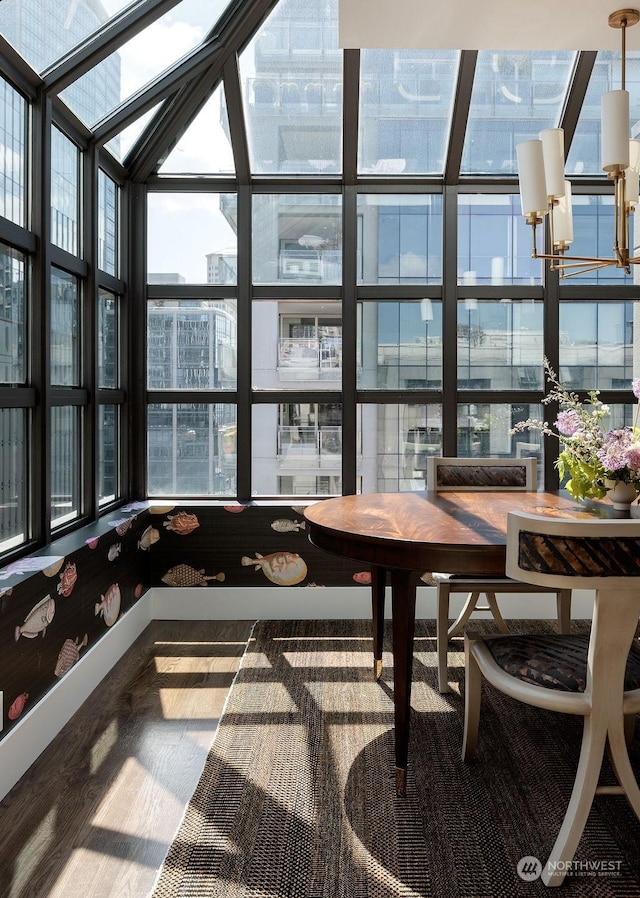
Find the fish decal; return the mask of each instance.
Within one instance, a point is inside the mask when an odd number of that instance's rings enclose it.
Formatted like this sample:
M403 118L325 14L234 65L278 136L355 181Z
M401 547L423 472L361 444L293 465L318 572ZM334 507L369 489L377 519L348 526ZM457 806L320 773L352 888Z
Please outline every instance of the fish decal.
M29 694L25 692L15 698L9 709L7 715L10 720L16 720L23 711Z
M370 585L372 581L371 573L368 571L361 571L354 574L352 578L356 583L363 585Z
M33 572L43 571L60 561L60 556L38 556L30 558L23 558L11 563L0 571L0 580L4 580L15 574L23 574Z
M205 576L204 569L197 570L189 565L183 564L179 564L169 569L161 578L162 582L173 587L187 587L205 585L211 580L222 582L225 580L225 573L219 573L215 575Z
M325 588L327 587L323 584L319 584L315 582L310 582L305 585L308 588Z
M246 510L246 506L242 505L223 505L223 510L229 513L236 514L244 512Z
M72 592L77 580L77 571L75 563L70 562L66 565L64 570L60 576L60 580L57 587L57 592L64 597L68 597Z
M0 598L2 598L6 596L8 597L12 595L13 591L13 587L6 587L1 589L0 590Z
M302 521L286 519L277 519L270 524L271 528L280 533L294 532L298 532L302 529L306 529L306 522Z
M304 513L308 506L302 505L304 506L291 506L291 510L295 513L297 514L304 515Z
M78 639L74 640L66 639L59 653L54 672L55 677L61 677L70 670L71 667L78 661L80 654L80 650L88 644L88 636L85 632L82 642Z
M117 543L113 544L109 548L107 557L109 561L113 561L117 559L121 552L121 543Z
M168 513L174 510L175 504L169 505L151 505L149 508L149 513L153 515L163 515Z
M302 581L307 573L307 565L298 553L279 552L264 556L256 552L253 559L247 556L242 556L241 563L244 566L254 565L256 571L261 569L266 577L274 584L287 586L294 585Z
M147 550L160 539L160 534L158 530L152 526L148 526L143 532L137 545L139 549Z
M85 541L89 548L94 550L97 546L99 542L99 537L91 537L85 540Z
M135 517L123 517L109 521L108 524L111 528L115 529L119 536L123 536L129 530L136 519Z
M121 594L118 584L112 584L101 598L100 603L96 603L94 612L96 616L101 614L105 623L108 627L112 626L118 618L121 604Z
M48 577L55 577L60 571L65 560L64 555L57 560L43 569L42 573Z
M167 521L164 522L164 526L169 530L173 531L177 534L182 535L188 535L200 526L197 516L194 514L190 514L184 511L180 511L175 515L169 515Z
M27 638L35 638L40 632L44 638L46 633L46 629L53 619L55 612L55 600L48 595L34 606L27 616L23 624L15 628L15 641L18 641L21 635Z
M149 508L149 502L145 500L135 500L122 507L123 512L134 511L140 511Z
M136 599L140 598L143 593L144 588L142 583L138 583L135 588L134 591L134 596Z

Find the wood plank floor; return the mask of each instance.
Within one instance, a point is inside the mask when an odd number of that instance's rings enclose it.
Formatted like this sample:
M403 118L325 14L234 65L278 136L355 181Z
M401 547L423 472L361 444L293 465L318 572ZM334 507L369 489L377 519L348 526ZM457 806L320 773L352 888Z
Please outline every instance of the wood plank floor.
M227 695L252 627L252 622L191 622L157 621L151 624L27 773L0 804L0 895L4 898L142 898L150 895L159 869L197 783Z

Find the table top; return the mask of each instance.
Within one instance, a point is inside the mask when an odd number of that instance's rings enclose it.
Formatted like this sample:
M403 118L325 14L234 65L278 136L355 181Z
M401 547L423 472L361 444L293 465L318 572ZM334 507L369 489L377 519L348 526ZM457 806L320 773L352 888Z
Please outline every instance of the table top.
M609 502L591 503L588 508L575 501L566 492L467 490L363 494L340 497L319 501L305 510L309 540L318 547L334 554L381 566L417 571L453 570L462 575L505 576L507 512L517 510L527 513L586 519L615 517L614 509Z

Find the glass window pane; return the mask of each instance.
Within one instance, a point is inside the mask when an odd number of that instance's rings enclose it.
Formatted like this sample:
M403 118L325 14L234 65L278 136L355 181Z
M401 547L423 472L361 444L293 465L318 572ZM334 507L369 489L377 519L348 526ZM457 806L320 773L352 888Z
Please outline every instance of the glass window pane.
M148 408L148 496L231 496L236 494L236 406L229 404L186 404L151 404Z
M220 15L228 4L228 0L184 0L139 33L59 94L73 111L89 126L94 125L197 46L216 23Z
M358 169L361 174L378 174L386 176L397 174L442 174L444 169L459 57L459 50L362 50L361 57Z
M118 276L118 242L119 186L104 172L99 169L98 176L98 267L109 274Z
M98 500L101 505L115 500L119 493L119 408L114 405L101 405L99 411L98 448L99 455L98 462L99 488Z
M162 104L160 103L149 110L124 129L107 143L105 145L108 150L119 160L123 160L126 156L146 126L151 120Z
M474 195L460 195L458 210L458 272L459 282L485 284L542 284L543 262L531 258L532 246L531 228L527 226L522 215L519 195Z
M98 322L98 385L102 388L117 388L119 384L118 352L119 348L118 331L118 299L113 293L100 288L99 295Z
M23 226L27 224L25 215L26 201L25 174L26 170L26 139L27 105L25 99L7 82L0 77L0 151L1 155L0 174L0 214L17 224Z
M332 174L341 170L342 119L342 53L338 46L338 0L281 0L239 59L249 144L250 163L253 173L299 173Z
M252 245L253 249L253 277L255 283L270 284L339 284L342 277L342 203L340 195L304 194L267 194L254 196Z
M2 292L0 296L0 383L26 383L25 324L25 276L26 268L24 255L3 244L0 244L0 273Z
M78 334L79 328L79 286L76 278L69 274L53 268L51 278L51 384L58 386L78 386L80 375L80 355Z
M370 194L358 196L358 222L358 282L370 284L430 284L442 282L442 195L376 195Z
M80 151L58 128L52 127L51 215L52 242L67 252L78 255L80 246L79 242L80 196Z
M133 0L104 0L100 3L85 2L68 4L59 2L44 2L40 0L4 0L0 5L0 32L37 71L41 72L86 39L120 11L132 4Z
M339 301L302 300L258 301L253 302L252 344L253 388L263 390L342 389L342 309Z
M189 174L233 174L235 170L224 89L221 83L159 169L160 174L184 173Z
M640 376L637 359L634 371L633 338L636 323L640 329L640 303L609 300L599 301L561 301L560 306L560 337L559 358L560 362L559 379L568 390L630 390L632 378Z
M587 256L613 260L614 230L614 196L587 196L574 194L572 203L574 239L568 254ZM598 270L572 276L572 281L584 284L632 284L634 274L626 275L623 269L610 266ZM630 219L632 228L635 214ZM631 241L631 254L633 254L633 241Z
M458 302L457 339L457 357L458 389L498 390L503 389L541 390L543 385L543 301L523 300L480 300L469 298Z
M80 408L66 406L51 408L51 527L59 526L78 517L80 509Z
M252 411L253 434L260 437L252 441L252 492L254 496L303 495L340 495L342 490L342 408L340 403L287 403L283 404L254 405Z
M602 175L601 160L601 100L604 93L621 88L621 67L619 51L601 50L597 56L568 155L566 170L569 175L595 174ZM627 50L625 86L629 93L630 107L632 111L637 110L640 103L640 50ZM631 137L638 138L637 123L632 129ZM632 123L638 117L632 115Z
M457 456L462 457L526 457L535 456L538 460L538 476L540 484L543 471L542 441L540 431L530 431L511 434L510 430L519 422L529 419L540 420L543 416L543 408L540 404L524 403L475 403L458 405L457 430Z
M426 459L431 455L441 455L442 425L442 409L440 404L429 404L363 404L358 407L357 423L358 431L358 445L362 447L358 463L358 473L362 492L400 492L426 489Z
M148 197L148 220L147 281L154 284L204 284L235 284L237 277L237 243L236 226L237 198L235 194L179 193L151 193Z
M28 451L27 440L28 412L24 409L0 409L0 462L2 473L0 477L0 552L8 550L26 541L29 535L28 530Z
M357 383L359 389L387 389L391 390L442 389L442 301L428 299L398 302L388 301L381 302L369 301L360 302L358 306Z
M575 53L567 51L480 51L478 55L461 168L463 174L477 173L511 175L517 172L515 146L522 141L537 138L540 130L557 125L575 60Z
M236 389L237 316L235 300L199 301L193 300L159 300L148 304L147 333L147 389L188 389L193 390Z

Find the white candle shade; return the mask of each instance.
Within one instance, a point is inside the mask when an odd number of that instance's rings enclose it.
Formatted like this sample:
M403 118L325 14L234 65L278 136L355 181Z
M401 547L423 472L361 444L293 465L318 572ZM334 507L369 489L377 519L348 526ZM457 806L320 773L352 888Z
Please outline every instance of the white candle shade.
M625 90L616 90L604 94L602 98L601 119L601 163L603 171L614 171L629 168L629 93Z
M552 214L553 218L554 243L567 245L573 242L572 200L570 183L568 180L564 182L565 188L564 195L558 200L558 204L554 206Z
M545 215L548 210L548 200L545 177L542 140L530 140L519 143L516 147L521 201L522 213L525 217Z
M629 139L629 168L640 171L640 140L634 139Z
M640 186L638 169L633 168L629 168L625 170L625 199L627 203L633 206L638 205L640 200L639 196Z
M544 168L547 196L557 198L563 197L565 193L564 152L564 133L562 128L549 128L540 132L539 136L542 143Z

